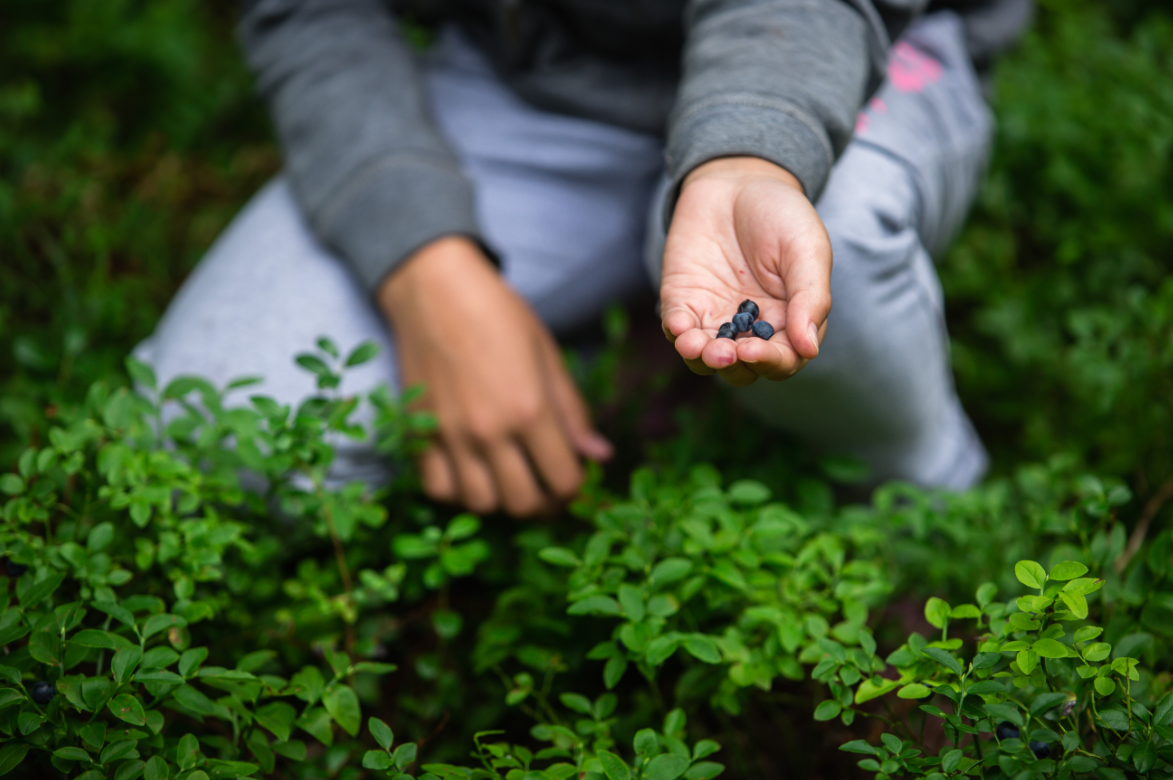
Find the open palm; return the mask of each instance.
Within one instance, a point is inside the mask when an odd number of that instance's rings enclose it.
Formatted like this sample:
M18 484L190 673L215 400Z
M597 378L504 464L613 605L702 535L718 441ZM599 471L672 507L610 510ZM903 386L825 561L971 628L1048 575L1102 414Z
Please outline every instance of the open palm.
M783 169L761 159L726 158L709 162L692 172L683 186L666 243L660 294L663 331L692 370L702 374L718 373L733 385L746 385L762 377L777 381L790 377L817 354L830 309L831 246L823 224L795 178ZM715 339L718 327L730 319L744 299L752 299L760 306L760 318L774 327L775 335L767 341L757 338Z

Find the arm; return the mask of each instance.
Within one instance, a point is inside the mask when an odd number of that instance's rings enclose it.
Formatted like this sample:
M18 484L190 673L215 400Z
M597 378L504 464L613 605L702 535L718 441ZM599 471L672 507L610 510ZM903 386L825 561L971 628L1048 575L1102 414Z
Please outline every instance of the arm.
M370 290L418 248L444 235L478 236L471 183L463 176L457 159L438 132L429 116L416 63L385 4L379 0L255 0L247 2L239 30L248 61L256 74L259 91L268 102L284 152L285 169L302 209L319 240L337 252Z
M766 2L751 0L695 0L689 5L683 81L669 124L668 172L675 184L665 210L670 229L664 255L661 297L663 330L693 371L720 374L733 384L747 384L763 376L777 381L791 376L818 353L830 308L831 246L814 206L835 160L849 141L858 109L882 77L888 37L879 15L867 0ZM716 330L746 297L756 300L776 332L769 342L714 340Z
M258 0L247 8L241 28L247 55L272 110L285 153L286 169L305 214L319 238L343 257L366 284L395 332L402 383L426 386L425 404L440 422L436 441L419 462L426 491L435 499L457 501L479 513L503 509L515 515L542 513L575 494L584 476L579 456L606 459L611 446L591 428L589 417L550 334L522 299L506 285L476 241L472 186L460 172L459 163L431 123L413 57L381 0Z

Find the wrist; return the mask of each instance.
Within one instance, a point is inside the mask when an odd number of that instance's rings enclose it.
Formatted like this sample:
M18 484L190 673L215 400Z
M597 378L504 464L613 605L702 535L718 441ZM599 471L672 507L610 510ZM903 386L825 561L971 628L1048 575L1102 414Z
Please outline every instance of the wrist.
M682 184L682 190L698 180L715 179L733 180L751 178L771 178L787 184L803 192L803 187L800 181L785 168L762 158L750 156L731 156L712 159L694 168L685 178Z
M476 280L483 276L499 277L496 269L476 243L467 237L452 235L433 240L417 250L383 280L376 291L376 302L387 318L395 325L396 314L402 315L438 299L437 305L441 305L454 286Z

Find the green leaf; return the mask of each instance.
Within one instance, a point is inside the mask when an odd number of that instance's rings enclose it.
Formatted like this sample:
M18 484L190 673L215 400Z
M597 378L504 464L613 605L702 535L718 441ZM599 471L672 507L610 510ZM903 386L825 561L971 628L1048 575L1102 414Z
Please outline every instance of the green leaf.
M141 631L142 636L144 640L148 639L158 633L174 627L179 628L185 627L188 623L183 618L176 615L166 614L156 614L147 619Z
M363 757L362 764L364 768L380 771L385 771L393 768L393 761L391 755L385 752L377 750L370 750L365 753Z
M724 765L714 762L699 762L692 765L684 774L684 780L710 780L719 776L724 770Z
M143 707L136 697L128 693L122 693L112 698L107 704L108 709L118 718L137 726L145 726L147 721Z
M1069 581L1063 588L1061 592L1077 595L1085 596L1102 588L1105 580L1093 578L1080 578Z
M323 696L322 703L328 713L351 736L357 736L361 725L361 715L358 699L352 688L344 685L338 685Z
M1083 564L1075 561L1064 561L1053 566L1048 576L1049 580L1064 581L1070 580L1080 577L1088 571L1088 567Z
M368 721L368 725L369 731L383 750L389 751L393 743L393 733L389 726L383 721L377 718L371 717Z
M1038 654L1033 650L1022 650L1017 653L1016 657L1016 661L1023 674L1029 675L1036 668L1038 661Z
M114 776L114 780L134 780L145 770L145 762L137 759L132 759L120 765Z
M771 496L771 491L763 484L754 480L744 479L736 481L730 485L727 494L731 503L743 505L756 505L768 501Z
M940 598L932 597L926 602L924 613L926 620L937 629L942 630L947 626L951 610L949 604Z
M722 659L719 647L716 641L704 634L694 633L685 636L683 643L685 650L702 662L709 664L719 664Z
M65 747L54 750L53 755L64 760L83 761L90 762L90 755L83 749L78 747Z
M652 587L657 588L684 578L689 574L692 568L692 563L686 558L667 558L656 564L652 571L650 579Z
M328 712L320 707L310 707L296 720L296 725L304 730L326 746L331 746L333 741L331 718Z
M858 687L855 694L855 704L861 704L879 697L895 689L901 685L900 680L894 680L884 679L882 683L877 686L870 678L865 680Z
M927 647L923 652L951 671L959 677L964 673L958 660L949 653L941 648L931 647Z
M690 761L688 757L673 753L668 753L656 756L650 760L644 770L643 776L644 780L676 780L682 776L689 767Z
M601 750L596 754L602 766L604 772L609 780L632 780L631 776L631 772L627 765L616 755L605 750Z
M257 708L255 715L256 719L259 724L270 731L282 742L289 740L296 714L294 707L282 701L275 701ZM378 738L372 725L372 733Z
M1155 708L1152 721L1154 725L1163 726L1167 726L1173 724L1173 692L1169 692L1158 703Z
M1031 649L1040 656L1046 658L1063 658L1068 656L1068 650L1066 646L1054 639L1045 638L1035 641Z
M157 389L157 379L155 373L151 367L131 355L125 359L125 365L128 373L132 380L137 384L142 385L152 390Z
M903 699L923 699L931 693L930 689L925 685L917 683L913 683L903 686L897 693L897 697Z
M558 547L547 547L538 552L538 557L542 560L553 565L569 568L574 568L581 565L581 561L575 553L570 549Z
M1061 692L1052 692L1038 695L1032 702L1029 710L1032 717L1039 717L1060 704L1066 701L1067 695Z
M559 699L562 704L573 711L586 715L590 715L592 711L592 706L590 700L580 694L572 693L565 693L560 695Z
M367 362L373 358L379 353L380 349L378 345L372 341L368 340L358 345L347 357L345 364L348 367L359 365Z
M1060 591L1059 596L1075 618L1081 619L1086 619L1088 615L1088 605L1084 596Z
M51 570L49 574L29 587L20 598L20 605L27 609L35 606L54 593L64 580L64 573Z
M73 644L92 648L115 649L133 648L135 646L130 641L119 635L97 629L83 629L72 636L69 641Z
M839 750L847 752L870 755L877 755L877 748L862 740L854 740L840 746Z
M619 586L618 593L618 599L624 615L634 623L639 623L645 617L645 606L642 592L634 586L625 583Z
M1090 662L1098 662L1104 660L1110 655L1112 648L1110 643L1094 643L1082 649L1083 657Z
M414 743L405 743L396 748L392 756L393 761L399 770L403 771L412 763L416 760L418 746Z
M113 762L124 758L134 750L138 742L133 739L127 739L112 742L106 746L100 755L99 762L105 764Z
M605 687L609 690L614 688L623 676L628 666L628 661L623 655L615 655L608 659L605 665L603 675Z
M838 716L842 710L842 705L837 699L827 699L820 703L816 709L813 716L816 721L828 721Z
M596 594L572 603L567 610L567 614L576 615L591 614L609 616L619 616L621 611L618 602L614 599L608 596Z
M0 748L0 775L6 774L20 764L31 746L23 742L8 742L10 743Z
M1116 690L1116 684L1112 679L1105 677L1095 679L1094 686L1097 693L1101 696L1109 696Z
M199 754L199 748L197 739L194 734L189 733L181 737L178 743L176 751L176 760L182 770L186 770L192 767L197 763Z
M142 658L142 653L140 649L136 647L124 648L116 652L111 662L111 667L117 682L122 683L127 677L138 665Z
M949 617L952 619L976 619L981 617L981 612L977 607L971 604L963 604L952 608Z
M207 657L209 652L207 647L199 647L185 650L179 658L178 669L179 674L186 678L192 676Z
M19 475L12 473L6 473L0 476L0 492L10 495L17 495L21 493L25 490L25 480Z
M166 780L169 776L169 768L167 763L162 756L156 755L147 762L144 772L144 776L145 780Z
M1044 585L1046 581L1046 573L1042 566L1036 562L1028 560L1024 560L1018 562L1015 566L1015 573L1016 577L1020 582L1029 587L1041 589Z
M998 589L995 584L987 582L982 584L978 589L976 593L976 601L983 608L989 604L997 593Z
M319 358L309 353L304 353L299 355L295 358L295 362L300 366L305 369L320 377L327 377L332 375L330 368Z

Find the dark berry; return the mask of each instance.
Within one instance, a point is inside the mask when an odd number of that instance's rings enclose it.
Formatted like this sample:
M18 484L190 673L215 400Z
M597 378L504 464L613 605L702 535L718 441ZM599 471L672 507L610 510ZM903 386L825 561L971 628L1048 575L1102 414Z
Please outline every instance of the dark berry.
M1031 741L1029 744L1030 749L1038 759L1045 759L1050 755L1051 749L1049 744L1038 741Z
M28 571L28 567L17 563L10 559L6 559L5 566L6 575L12 578L18 578Z
M716 338L721 339L735 339L736 333L733 323L729 322L725 322L719 327Z
M774 334L774 328L767 322L759 320L759 321L753 323L751 329L754 335L760 338L769 340Z
M55 687L52 683L45 681L35 681L30 688L30 694L33 701L39 705L47 705L57 693Z
M755 321L760 315L760 311L758 305L751 300L747 299L740 304L738 308L738 313L749 313Z
M995 735L1000 740L1017 739L1020 735L1020 731L1018 727L1009 721L1003 721L995 728Z
M747 312L740 312L732 318L732 323L733 328L736 333L746 333L750 330L754 320L753 316Z

